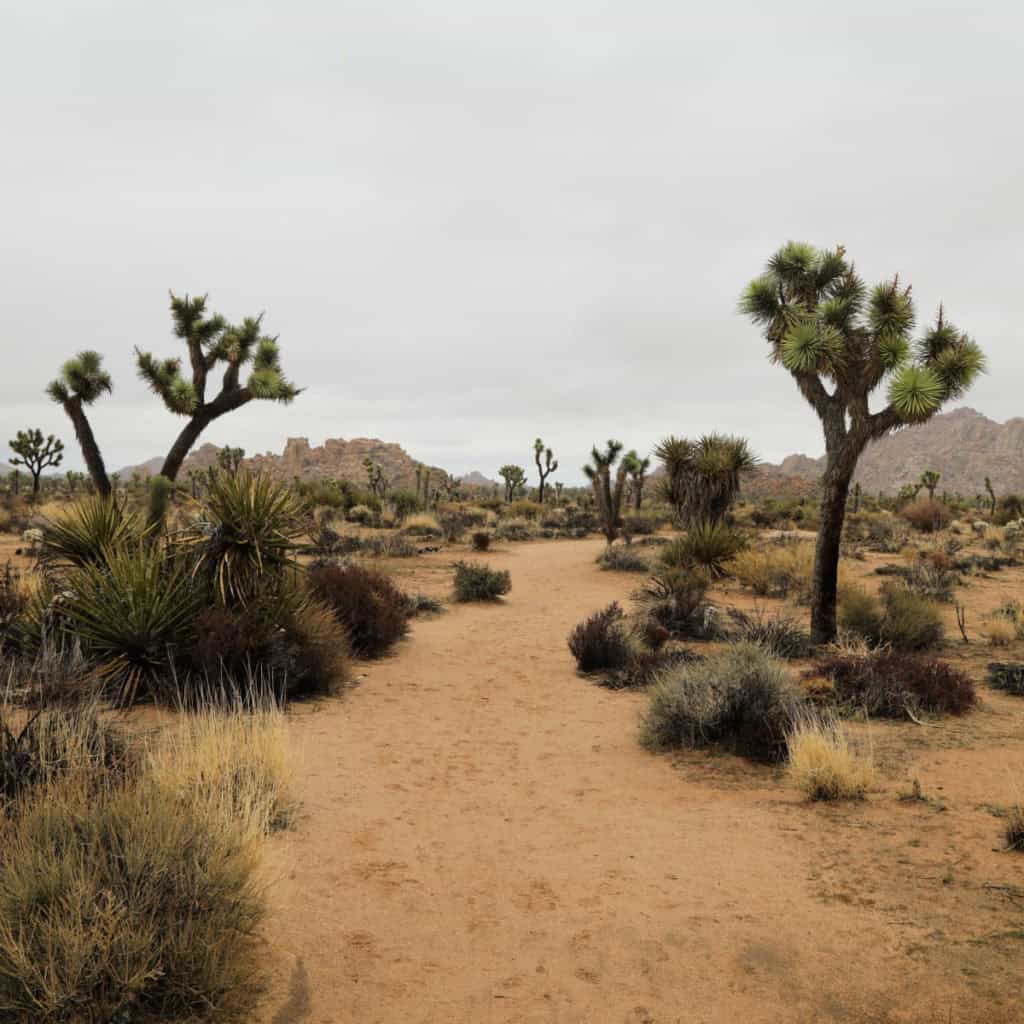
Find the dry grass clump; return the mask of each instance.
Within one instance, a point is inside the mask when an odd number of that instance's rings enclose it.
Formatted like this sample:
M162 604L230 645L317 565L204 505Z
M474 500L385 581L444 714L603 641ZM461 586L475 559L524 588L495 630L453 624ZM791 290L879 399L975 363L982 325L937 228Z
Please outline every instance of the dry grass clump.
M250 944L265 905L255 875L264 834L280 821L281 809L287 806L283 725L277 712L249 714L206 714L160 736L119 773L98 771L88 743L65 730L66 757L80 761L75 768L21 793L0 822L0 1016L13 1024L106 1024L113 1021L190 1019L245 1009L253 989L254 961Z
M1005 829L1006 849L1024 852L1024 805L1017 803L1008 811Z
M801 541L796 543L787 543L749 548L736 555L726 568L739 582L751 588L756 595L786 598L792 595L802 601L809 599L809 592L814 556L814 543Z
M433 514L420 512L410 515L403 520L402 527L406 533L428 536L440 536L442 532L441 524Z
M794 723L787 735L788 760L786 768L789 779L810 800L830 800L863 799L875 778L873 758L853 747L839 722L832 720L803 716Z
M506 541L525 541L531 539L535 534L536 528L526 517L514 517L500 521L495 530L495 535L498 539Z
M987 630L987 637L990 645L994 647L1008 647L1017 637L1017 628L1010 620L1002 616L996 616L989 624Z

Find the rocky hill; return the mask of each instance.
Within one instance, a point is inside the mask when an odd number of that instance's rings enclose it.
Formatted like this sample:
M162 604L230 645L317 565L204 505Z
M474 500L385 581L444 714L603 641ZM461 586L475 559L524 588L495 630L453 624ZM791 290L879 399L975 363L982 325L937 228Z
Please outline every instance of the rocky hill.
M1015 418L1001 424L969 408L961 408L935 417L923 425L902 429L868 446L860 460L855 478L866 491L893 493L905 484L916 482L923 471L930 469L942 473L938 489L970 496L983 491L985 476L990 477L997 493L1024 492L1024 418ZM803 455L790 455L778 466L762 466L763 474L815 481L824 469L824 458L813 459Z
M367 477L362 463L367 457L381 465L393 488L415 488L417 463L400 445L369 438L327 439L322 446L311 446L307 437L288 438L282 455L269 453L247 457L242 464L248 468L265 472L280 479L300 478L306 480L332 478L364 483ZM189 470L202 470L216 464L219 447L208 442L194 450L185 461L179 479L184 479ZM137 466L127 467L120 471L123 479L130 479L133 474L152 475L159 471L163 459L156 458ZM435 481L445 472L439 467L431 467Z

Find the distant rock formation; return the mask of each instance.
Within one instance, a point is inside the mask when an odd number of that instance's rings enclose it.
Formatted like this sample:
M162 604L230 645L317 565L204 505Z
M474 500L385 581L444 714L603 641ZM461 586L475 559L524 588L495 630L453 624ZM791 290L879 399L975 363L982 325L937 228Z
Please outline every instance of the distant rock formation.
M869 445L861 457L854 479L868 492L896 493L904 484L916 483L924 470L935 470L941 474L938 490L971 497L984 491L984 477L989 476L997 493L1024 492L1024 418L1015 418L1001 424L968 407L935 416L925 424L899 430ZM812 459L804 455L790 455L779 466L765 465L761 472L815 482L824 470L825 458Z
M363 464L366 457L381 465L392 487L415 489L417 463L400 445L376 439L358 438L347 440L339 438L327 439L322 446L312 447L307 437L288 438L282 455L268 453L247 457L242 464L249 469L262 471L279 479L345 479L361 484L366 483L366 471ZM184 479L189 470L203 470L216 464L219 447L207 442L193 451L183 465L180 479ZM129 480L133 474L154 475L162 466L162 459L156 458L140 465L120 470L122 479ZM437 467L431 467L434 482L438 482L445 471Z
M471 487L476 487L486 489L490 489L499 486L497 482L488 478L479 471L473 471L460 477L462 486Z

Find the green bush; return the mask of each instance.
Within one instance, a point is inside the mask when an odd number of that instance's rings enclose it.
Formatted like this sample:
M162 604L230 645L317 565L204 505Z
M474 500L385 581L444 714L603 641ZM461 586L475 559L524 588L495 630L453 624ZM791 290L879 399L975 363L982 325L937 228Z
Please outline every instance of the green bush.
M789 677L781 663L754 643L730 644L724 651L702 662L685 663L667 670L657 677L651 690L649 704L641 719L641 741L648 749L659 751L680 747L700 748L715 745L756 760L774 762L785 758L786 736L802 706L801 690Z
M839 595L837 610L837 625L842 632L851 633L862 638L872 645L876 645L881 641L883 621L883 614L878 599L862 587L856 586L843 587Z
M884 610L881 635L881 640L897 650L908 651L924 650L941 642L943 638L943 630L940 613L934 602L896 584L885 584L881 591Z
M663 565L672 568L700 567L716 576L724 575L726 563L747 547L747 541L744 535L723 522L703 522L691 526L686 534L674 540L662 549L660 557Z
M630 572L648 572L650 567L647 561L628 546L608 546L596 559L598 566L603 570Z
M461 562L455 563L454 576L455 599L460 602L483 601L494 601L511 591L511 577L507 570L495 570L484 564Z

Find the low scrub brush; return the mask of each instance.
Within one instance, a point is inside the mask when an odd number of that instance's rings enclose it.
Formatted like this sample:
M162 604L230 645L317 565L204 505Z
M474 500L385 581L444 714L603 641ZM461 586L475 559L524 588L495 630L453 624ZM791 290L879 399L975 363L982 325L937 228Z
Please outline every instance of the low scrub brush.
M484 564L461 562L455 564L454 579L455 599L460 602L485 601L494 601L511 591L511 576L508 570L495 570Z

